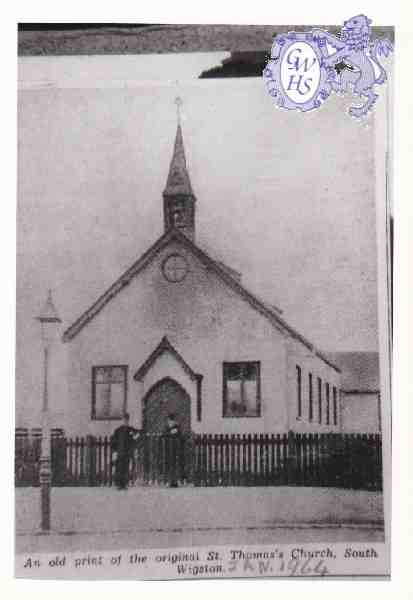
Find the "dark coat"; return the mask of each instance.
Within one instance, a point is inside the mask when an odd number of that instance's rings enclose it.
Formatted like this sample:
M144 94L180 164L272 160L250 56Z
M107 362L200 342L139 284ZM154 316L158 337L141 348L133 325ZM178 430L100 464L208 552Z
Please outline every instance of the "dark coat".
M129 455L132 451L135 446L135 442L134 437L139 431L131 426L125 425L120 425L114 432L111 438L111 450L118 452L119 455Z

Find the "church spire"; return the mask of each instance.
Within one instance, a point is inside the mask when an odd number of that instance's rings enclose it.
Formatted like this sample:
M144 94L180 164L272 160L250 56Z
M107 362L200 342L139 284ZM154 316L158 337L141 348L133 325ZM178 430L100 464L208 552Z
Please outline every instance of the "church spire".
M175 227L180 229L193 240L195 232L195 205L196 199L193 192L189 176L187 169L184 146L180 115L180 107L183 101L178 97L175 101L177 108L177 129L173 153L170 165L166 186L163 193L164 203L164 215L165 231Z

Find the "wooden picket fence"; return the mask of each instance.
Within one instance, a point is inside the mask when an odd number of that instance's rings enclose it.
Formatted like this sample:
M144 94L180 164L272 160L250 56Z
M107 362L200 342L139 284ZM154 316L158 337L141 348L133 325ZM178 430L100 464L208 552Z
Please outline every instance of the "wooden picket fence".
M16 485L39 485L39 474L42 433L41 428L34 428L29 431L27 428L16 428L15 433L15 481ZM62 456L56 453L56 446L60 444L60 448L65 441L63 429L56 428L51 431L52 442L51 446L52 452L52 465L53 483L57 484L58 474L62 469L61 460L62 462Z
M129 464L129 477L131 485L166 485L176 478L181 485L208 486L322 486L355 489L382 490L382 444L380 435L356 434L289 434L231 435L184 435L177 439L170 436L154 434L142 434L138 440ZM68 439L56 433L52 439L52 484L58 486L111 486L114 482L114 460L109 437L92 437ZM38 463L40 456L40 437L16 436L16 486L38 485Z

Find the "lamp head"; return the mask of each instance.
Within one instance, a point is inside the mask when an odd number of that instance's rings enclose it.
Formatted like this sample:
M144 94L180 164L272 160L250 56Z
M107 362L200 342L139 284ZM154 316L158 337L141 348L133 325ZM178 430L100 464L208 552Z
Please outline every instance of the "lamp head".
M61 321L53 302L51 290L49 288L47 299L37 319L41 325L42 338L45 344L49 344L51 341L56 327Z

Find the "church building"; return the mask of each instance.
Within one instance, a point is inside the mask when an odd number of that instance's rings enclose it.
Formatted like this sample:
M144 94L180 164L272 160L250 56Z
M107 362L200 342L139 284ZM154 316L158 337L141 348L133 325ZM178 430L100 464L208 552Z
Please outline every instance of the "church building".
M125 412L129 412L131 425L148 432L163 432L167 415L173 412L184 432L219 434L306 432L335 432L341 430L340 392L341 388L341 370L332 360L286 322L279 309L257 297L243 285L240 274L224 264L215 260L196 243L197 203L188 172L181 124L178 120L175 142L163 196L164 232L64 333L63 338L67 352L67 421L64 425L68 435L107 435L112 433Z

